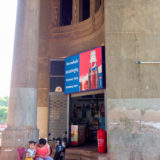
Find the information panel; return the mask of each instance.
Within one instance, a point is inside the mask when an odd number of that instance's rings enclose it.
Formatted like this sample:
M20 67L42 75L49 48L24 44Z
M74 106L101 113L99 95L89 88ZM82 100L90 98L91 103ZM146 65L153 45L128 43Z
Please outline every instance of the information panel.
M69 57L68 56L65 60L65 93L67 94L77 92L79 92L91 90L100 89L104 87L103 82L103 67L102 58L103 60L102 54L103 48L101 47L99 47L94 49Z

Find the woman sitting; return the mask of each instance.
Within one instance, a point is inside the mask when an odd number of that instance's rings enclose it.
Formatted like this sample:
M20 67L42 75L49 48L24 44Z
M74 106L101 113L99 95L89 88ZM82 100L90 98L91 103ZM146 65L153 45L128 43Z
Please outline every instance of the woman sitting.
M34 159L39 160L52 160L54 159L50 156L50 152L51 152L49 144L47 144L45 139L43 138L42 137L39 141L39 142L36 146L36 158Z

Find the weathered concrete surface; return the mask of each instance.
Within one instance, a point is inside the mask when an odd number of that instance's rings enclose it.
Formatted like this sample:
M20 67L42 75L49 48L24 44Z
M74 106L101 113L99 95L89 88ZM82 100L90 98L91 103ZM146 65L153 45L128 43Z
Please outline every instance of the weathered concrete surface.
M11 128L16 127L14 128L21 127L19 128L28 126L30 128L34 127L35 129L37 125L36 120L37 120L36 116L37 117L35 113L37 112L37 101L36 103L37 97L37 89L33 88L11 88L10 94L10 98L9 107L10 107L8 115L8 127Z
M109 106L107 112L108 110L108 136L109 150L113 152L117 155L117 159L119 160L123 159L127 159L127 157L135 157L135 159L142 157L144 160L153 159L153 160L160 156L159 154L160 146L160 124L159 120L160 108L160 99L146 99L148 100L142 99L108 99L107 104Z
M32 140L37 142L39 137L38 136L38 130L33 128L32 130L32 128L28 128L28 130L25 126L25 128L8 128L3 132L2 137L2 148L6 149L7 148L12 149L23 146L23 147L27 147L28 145L28 141Z
M15 149L7 149L9 148L4 149L0 148L0 158L3 160L8 160L12 159L13 160L17 160L17 156L16 151Z
M8 120L8 128L6 129L5 130L2 135L2 146L5 147L9 147L26 146L28 140L38 140L38 131L36 127L37 125L37 120L36 116L37 110L37 101L36 103L37 97L37 90L33 88L11 88L10 99L9 107Z
M159 0L146 0L148 1L140 0L111 0L113 1L105 0L105 35L106 57L106 76L107 80L106 101L107 125L108 135L108 151L118 160L160 160L160 119L159 115L160 111L160 85L159 81L160 75L160 64L136 64L136 61L160 61L160 24L159 20L160 16L159 14L160 6Z

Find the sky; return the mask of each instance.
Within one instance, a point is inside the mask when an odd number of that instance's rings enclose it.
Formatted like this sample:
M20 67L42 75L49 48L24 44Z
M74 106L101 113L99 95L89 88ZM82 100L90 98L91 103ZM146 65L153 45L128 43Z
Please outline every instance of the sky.
M12 60L13 50L14 42L15 26L16 18L16 14L17 0L3 0L1 1L0 10L0 50L0 97L9 96L10 80L11 76Z

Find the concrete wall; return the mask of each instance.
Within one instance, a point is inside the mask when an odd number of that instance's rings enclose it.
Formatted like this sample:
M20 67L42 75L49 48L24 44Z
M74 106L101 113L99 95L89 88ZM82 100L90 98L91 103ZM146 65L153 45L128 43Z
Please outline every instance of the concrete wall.
M40 8L40 29L39 48L39 60L38 71L39 69L38 76L38 103L37 108L38 106L37 113L37 126L39 130L39 133L40 137L47 137L48 123L48 102L49 84L49 78L48 80L49 74L49 62L48 49L48 45L49 29L51 18L50 13L51 15L51 10L50 6L51 0L41 0L40 3L41 3Z
M160 5L159 0L146 0L148 1L141 0L135 1L137 0L113 0L111 1L105 0L105 35L106 57L106 77L107 81L106 100L107 118L108 140L108 149L115 159L120 160L159 160L160 158L160 115L160 85L159 81L160 75L160 64L136 64L136 60L145 61L160 61L160 25L159 21L160 15L159 16Z

